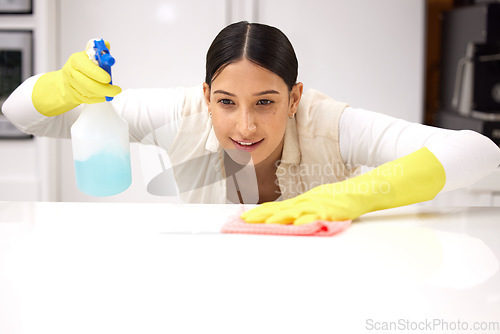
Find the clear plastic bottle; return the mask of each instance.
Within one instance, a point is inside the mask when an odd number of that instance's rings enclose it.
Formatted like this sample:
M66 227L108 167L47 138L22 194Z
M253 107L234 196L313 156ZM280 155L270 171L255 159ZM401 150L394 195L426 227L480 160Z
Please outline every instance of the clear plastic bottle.
M98 197L115 195L122 192L130 186L132 180L131 175L131 169L128 124L115 111L110 102L85 105L81 114L71 128L72 144L77 187L83 192L89 195Z
M79 117L71 129L71 135L77 187L84 193L95 197L111 196L122 192L130 186L132 180L131 173L129 134L128 123L117 113L109 101L113 98L106 98L106 102L85 105ZM110 65L107 70L110 74Z

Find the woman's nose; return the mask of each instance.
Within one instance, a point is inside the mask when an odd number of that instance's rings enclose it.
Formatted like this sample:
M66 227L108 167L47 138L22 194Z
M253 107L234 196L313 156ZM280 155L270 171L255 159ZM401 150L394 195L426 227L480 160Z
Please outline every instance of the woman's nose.
M256 125L253 113L249 110L247 109L243 109L240 115L239 123L240 131L245 132L251 132L255 130L256 129Z

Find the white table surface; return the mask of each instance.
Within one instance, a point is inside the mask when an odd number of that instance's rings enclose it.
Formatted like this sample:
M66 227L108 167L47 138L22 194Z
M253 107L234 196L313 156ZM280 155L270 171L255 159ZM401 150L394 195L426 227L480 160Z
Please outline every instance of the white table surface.
M0 202L0 334L72 333L345 333L432 333L452 329L449 333L500 333L500 208L435 208L414 206L370 213L357 220L348 230L334 237L299 237L222 234L218 232L227 218L240 210L238 205L212 205L87 203ZM484 327L482 331L471 331L477 325Z

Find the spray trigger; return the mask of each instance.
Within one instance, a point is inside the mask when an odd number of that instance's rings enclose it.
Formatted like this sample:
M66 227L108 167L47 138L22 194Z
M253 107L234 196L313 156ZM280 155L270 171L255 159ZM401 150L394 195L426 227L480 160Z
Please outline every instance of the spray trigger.
M90 59L92 60L109 74L111 78L110 84L112 84L112 77L111 68L115 63L115 58L111 56L111 55L103 39L95 39L90 41L87 47L87 53ZM113 97L106 97L106 101L110 101L113 100Z

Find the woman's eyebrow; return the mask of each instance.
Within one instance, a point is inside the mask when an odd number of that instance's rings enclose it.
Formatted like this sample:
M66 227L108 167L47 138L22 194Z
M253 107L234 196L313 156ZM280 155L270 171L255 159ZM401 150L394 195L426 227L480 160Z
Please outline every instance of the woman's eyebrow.
M231 96L235 97L236 95L223 90L217 90L212 93L214 94L222 94Z
M278 91L274 90L267 90L265 91L264 91L254 94L254 96L258 96L272 94L281 94Z
M278 91L274 90L267 90L253 94L253 96L259 96L271 94L280 94ZM236 97L236 95L232 93L222 90L216 90L212 93L215 94L222 94L230 96Z

